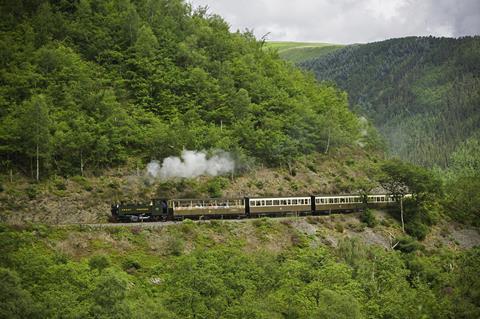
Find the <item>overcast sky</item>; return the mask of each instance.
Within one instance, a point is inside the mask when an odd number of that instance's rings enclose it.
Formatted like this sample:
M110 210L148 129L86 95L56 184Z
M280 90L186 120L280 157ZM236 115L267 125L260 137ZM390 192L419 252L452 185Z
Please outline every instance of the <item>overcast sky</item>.
M221 15L231 25L231 31L251 29L258 39L268 33L267 40L286 41L310 41L349 44L369 42L392 38L414 35L419 36L431 35L436 36L457 37L467 35L480 35L480 0L189 0L194 8L200 5L209 7L209 12Z

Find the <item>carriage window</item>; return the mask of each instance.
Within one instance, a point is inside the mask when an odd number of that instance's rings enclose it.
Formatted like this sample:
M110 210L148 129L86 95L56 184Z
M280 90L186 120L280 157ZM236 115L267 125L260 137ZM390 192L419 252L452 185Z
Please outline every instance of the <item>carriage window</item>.
M287 205L287 201L285 200L281 200L281 205Z
M271 206L272 204L272 200L267 200L266 203L267 206Z
M340 201L340 203L345 203L345 198L341 198Z
M304 205L305 203L304 199L299 199L298 202L300 205Z
M334 203L338 203L338 198L335 198L334 201Z
M328 203L333 203L334 202L333 198L329 198L328 201Z
M295 199L291 200L292 205L297 205L297 201L298 200Z

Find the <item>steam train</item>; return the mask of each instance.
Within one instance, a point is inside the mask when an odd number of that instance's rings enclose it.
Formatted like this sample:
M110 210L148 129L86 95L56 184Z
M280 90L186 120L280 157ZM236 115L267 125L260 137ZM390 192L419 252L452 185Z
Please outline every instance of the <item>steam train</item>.
M366 207L373 208L387 208L394 205L396 201L392 195L384 194L373 194L369 195L335 195L292 197L260 197L252 198L248 197L227 199L156 199L146 203L116 203L111 206L112 220L122 222L157 221L169 221L182 220L186 218L193 219L216 219L266 217L314 215L328 214L334 212L349 212L358 211Z

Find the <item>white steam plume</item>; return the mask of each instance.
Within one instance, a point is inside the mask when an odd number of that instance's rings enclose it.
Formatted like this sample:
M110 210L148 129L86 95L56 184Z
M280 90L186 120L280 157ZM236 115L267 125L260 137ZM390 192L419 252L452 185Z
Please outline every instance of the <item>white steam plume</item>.
M172 156L164 159L161 166L158 161L152 161L147 166L147 171L150 176L163 179L167 179L177 177L190 178L197 177L201 175L206 175L215 176L231 172L234 170L235 164L229 153L222 151L216 151L213 156L207 159L207 154L204 152L183 150L180 157L174 157Z

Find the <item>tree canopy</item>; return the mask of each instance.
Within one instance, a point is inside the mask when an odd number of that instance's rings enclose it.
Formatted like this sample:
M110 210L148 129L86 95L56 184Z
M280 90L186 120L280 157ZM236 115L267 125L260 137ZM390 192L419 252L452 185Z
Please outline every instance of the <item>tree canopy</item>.
M38 166L42 177L53 173L68 175L96 171L123 163L131 156L147 160L179 154L182 149L223 149L275 166L287 164L299 155L327 151L329 147L356 144L361 137L358 120L348 109L348 99L346 94L327 84L319 85L314 79L279 59L276 53L262 50L263 42L257 41L250 32L230 32L228 24L218 15L211 14L204 8L193 9L182 0L132 0L112 1L83 0L75 2L45 1L8 1L2 3L0 29L0 82L0 134L2 163L28 174Z

